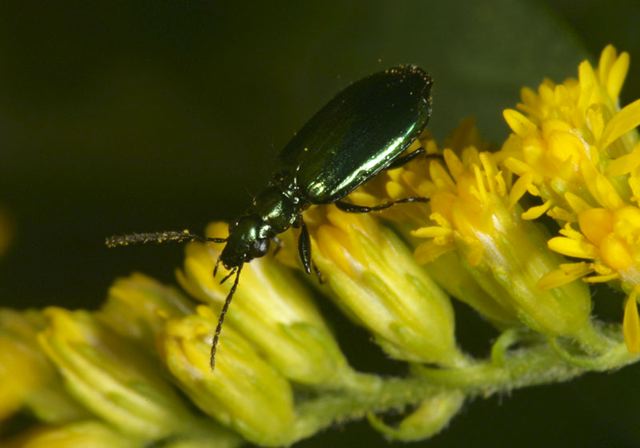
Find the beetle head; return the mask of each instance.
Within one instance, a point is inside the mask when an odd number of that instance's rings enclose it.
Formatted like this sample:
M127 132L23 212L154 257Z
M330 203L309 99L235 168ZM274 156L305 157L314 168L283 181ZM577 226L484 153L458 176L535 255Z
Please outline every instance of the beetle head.
M266 235L266 225L261 219L255 216L245 216L232 223L229 228L229 236L220 257L222 264L228 269L238 267L244 263L256 258L262 257L268 252L269 246L269 239Z

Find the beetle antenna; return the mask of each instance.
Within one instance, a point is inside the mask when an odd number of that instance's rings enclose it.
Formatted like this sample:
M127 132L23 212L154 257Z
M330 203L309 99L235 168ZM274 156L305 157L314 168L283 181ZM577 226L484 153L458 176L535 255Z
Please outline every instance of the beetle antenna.
M132 245L154 244L177 243L189 242L193 241L223 243L226 242L227 238L215 238L203 237L192 233L187 229L180 231L168 231L145 233L134 233L122 235L117 235L111 236L105 239L106 246L110 248L122 247Z
M220 281L220 285L221 284L225 283L228 279L236 273L237 269L238 268L234 268Z
M218 256L218 257L215 264L213 272L213 277L215 278L217 275L218 270L221 260L220 256Z
M242 264L235 269L232 273L236 274L234 282L226 298L220 313L214 336L212 342L210 354L210 365L212 372L215 368L215 360L217 348L225 317L230 304L239 282L240 274L243 266Z

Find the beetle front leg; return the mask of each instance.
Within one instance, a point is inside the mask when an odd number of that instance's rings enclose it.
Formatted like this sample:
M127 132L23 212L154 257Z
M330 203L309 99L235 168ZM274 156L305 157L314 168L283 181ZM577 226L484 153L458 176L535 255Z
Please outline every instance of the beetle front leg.
M298 248L299 256L305 271L308 275L311 273L311 267L312 263L311 254L311 243L309 234L308 229L304 221L300 217L299 221L299 225L301 228L301 232L298 241Z
M342 201L336 201L335 204L337 208L343 211L351 213L367 213L386 209L398 204L411 203L425 203L429 201L428 197L408 197L374 206L365 206L353 204Z
M298 245L299 257L306 273L311 275L311 270L313 270L317 277L320 283L324 283L324 279L320 271L312 259L311 252L311 243L308 228L300 215L293 225L293 227L302 229L298 241Z

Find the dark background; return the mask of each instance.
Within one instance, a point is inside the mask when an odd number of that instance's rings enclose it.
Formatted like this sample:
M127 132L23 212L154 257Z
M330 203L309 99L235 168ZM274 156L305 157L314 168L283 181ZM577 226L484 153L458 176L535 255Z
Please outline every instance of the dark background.
M53 304L89 308L99 305L112 279L138 269L169 282L181 260L181 247L141 247L110 251L101 245L106 234L190 227L199 231L209 220L230 218L242 211L267 178L274 155L315 110L351 81L398 63L416 63L431 72L435 80L432 131L441 138L465 116L475 115L486 138L498 144L508 133L501 117L502 108L516 104L521 85L536 86L545 75L557 80L576 74L577 62L586 57L594 60L607 42L632 53L632 67L623 96L624 102L640 97L640 34L638 30L640 3L631 1L412 1L211 2L158 0L130 2L0 2L0 207L9 212L16 227L11 249L0 261L0 304L23 308ZM615 447L639 445L640 429L635 416L640 403L639 368L632 367L613 374L591 375L568 384L533 388L469 403L446 431L424 446ZM361 423L332 430L299 446L386 446L388 442Z

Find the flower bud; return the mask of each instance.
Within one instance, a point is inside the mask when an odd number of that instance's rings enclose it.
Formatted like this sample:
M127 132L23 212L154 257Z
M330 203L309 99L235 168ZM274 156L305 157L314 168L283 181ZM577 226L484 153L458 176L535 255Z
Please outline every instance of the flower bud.
M174 288L166 286L142 274L136 273L128 277L116 280L109 290L108 299L97 315L100 319L119 334L128 338L139 341L144 347L152 349L155 353L156 336L162 331L166 321L170 318L183 316L194 312L194 304ZM128 316L124 320L123 316Z
M425 363L435 363L448 366L464 363L464 357L457 348L454 333L454 317L449 298L429 277L417 263L407 248L392 231L383 227L371 216L346 213L332 206L315 210L316 215L310 217L310 230L314 245L313 257L337 303L350 316L373 333L376 341L391 357L401 360Z
M269 257L252 260L243 267L239 285L235 293L222 336L223 344L227 326L232 326L241 332L285 377L303 384L333 386L353 379L353 374L331 333L313 302L310 293L292 273ZM192 243L187 248L184 269L177 272L178 279L184 288L198 299L219 309L226 298L228 285L222 285L211 275L219 253L219 245ZM206 234L219 236L223 233L225 224L212 224Z
M190 398L201 410L239 433L248 440L259 445L285 445L289 443L288 433L294 421L293 393L288 381L269 364L262 359L247 340L230 326L224 328L224 338L218 348L215 371L211 371L210 362L211 345L218 315L206 306L198 306L198 314L171 320L167 324L162 342L163 346L163 359L170 371Z
M44 350L63 376L67 388L75 398L94 413L120 430L133 436L151 440L182 432L188 432L194 424L194 419L173 389L158 373L158 366L143 353L135 349L129 341L113 333L99 323L91 314L82 311L72 312L57 308L48 308L44 312L49 321L48 327L39 335L39 341Z

